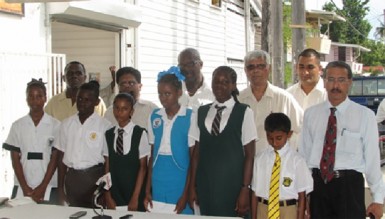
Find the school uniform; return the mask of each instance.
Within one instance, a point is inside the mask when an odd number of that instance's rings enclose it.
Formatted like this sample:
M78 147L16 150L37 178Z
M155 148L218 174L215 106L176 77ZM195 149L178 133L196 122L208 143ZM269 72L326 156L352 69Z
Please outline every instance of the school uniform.
M310 172L303 157L286 143L284 147L277 151L281 159L280 178L279 182L280 218L285 219L297 218L297 207L298 193L303 192L310 193L313 189L313 180ZM258 154L254 162L253 177L251 187L258 198L257 218L267 218L267 214L269 195L270 181L273 167L276 156L273 147L270 146Z
M50 161L52 151L54 146L57 145L60 123L58 120L45 113L36 127L29 114L15 121L12 125L8 137L3 145L4 149L11 151L19 152L21 156L20 160L23 170L24 176L29 187L33 189L40 185L46 173L48 165ZM50 194L52 189L57 189L57 182L56 171L46 189L44 200L54 203L58 200L54 199L54 194ZM15 174L15 186L12 194L12 198L21 197L24 195L17 178Z
M185 187L190 161L189 148L195 145L195 141L189 137L190 127L193 116L192 110L185 107L181 106L177 114L170 120L168 117L164 108L154 110L149 119L148 130L149 141L153 146L152 195L153 200L156 201L171 204L176 204L179 199L182 195ZM186 207L182 212L182 214L192 214L192 210L187 204Z
M117 148L116 144L118 136L118 130L120 127L116 126L108 130L105 135L106 139L105 144L106 150L108 150L109 162L109 171L111 175L111 179L112 185L110 189L111 195L117 206L127 206L130 201L135 188L140 166L140 159L150 155L151 148L148 142L147 134L144 129L131 122L121 129L124 129L123 138L123 155L119 155L116 148ZM142 186L141 192L139 196L138 205L138 211L145 211L143 203L145 192L145 186Z
M82 125L77 114L70 117L65 120L61 124L58 149L64 153L63 162L69 169L65 177L65 190L70 206L87 207L93 207L93 201L92 197L96 187L95 183L104 173L104 159L103 155L108 153L103 146L104 140L104 134L106 130L110 128L110 123L95 112L91 116L86 119Z
M202 215L217 216L238 216L235 210L237 199L243 184L244 162L245 158L243 146L258 138L254 123L252 110L243 104L235 102L233 98L223 103L214 102L214 103L202 106L198 110L197 126L193 129L192 135L195 140L199 141L199 157L196 175L196 182L191 182L196 184L196 189L200 210ZM215 136L211 134L211 127L216 114L215 105L222 106L226 106L222 113L220 124L219 134Z

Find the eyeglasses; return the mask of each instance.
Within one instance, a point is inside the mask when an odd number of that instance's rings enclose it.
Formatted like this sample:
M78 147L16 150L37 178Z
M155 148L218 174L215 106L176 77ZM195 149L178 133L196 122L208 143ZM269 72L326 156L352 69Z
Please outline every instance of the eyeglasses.
M345 83L349 81L349 79L347 78L342 77L338 78L328 77L330 78L325 78L326 82L331 83L337 83L335 82L341 83Z
M130 86L131 87L137 85L135 84L139 84L135 81L122 81L117 85L122 86Z
M257 69L260 70L266 69L267 65L268 64L260 64L252 65L254 64L250 64L246 66L246 69L249 71Z
M196 61L192 61L184 64L178 64L178 67L182 68L186 68L195 66L199 61L195 60Z

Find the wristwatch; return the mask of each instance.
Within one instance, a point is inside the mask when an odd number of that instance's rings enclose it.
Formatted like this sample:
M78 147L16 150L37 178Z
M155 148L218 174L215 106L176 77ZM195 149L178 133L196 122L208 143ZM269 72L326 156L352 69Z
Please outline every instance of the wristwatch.
M249 184L245 185L247 184L242 184L242 188L245 187L249 189L251 189L251 185Z

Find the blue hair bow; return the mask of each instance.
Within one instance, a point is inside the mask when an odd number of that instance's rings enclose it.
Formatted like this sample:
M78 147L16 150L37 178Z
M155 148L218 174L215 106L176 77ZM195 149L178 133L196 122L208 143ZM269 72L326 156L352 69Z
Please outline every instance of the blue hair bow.
M185 80L185 76L180 72L180 68L176 66L174 66L170 67L167 71L162 71L158 73L157 81L158 83L160 79L164 76L169 74L173 74L177 77L178 81L183 81Z

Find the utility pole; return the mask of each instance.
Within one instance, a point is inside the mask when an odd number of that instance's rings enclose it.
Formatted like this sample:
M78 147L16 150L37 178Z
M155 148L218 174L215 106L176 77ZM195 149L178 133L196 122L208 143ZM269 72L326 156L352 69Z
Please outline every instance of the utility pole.
M269 31L270 15L270 0L262 0L262 15L261 34L261 49L269 53Z
M272 8L271 12L272 16L271 28L272 32L271 31L272 39L272 50L271 54L272 60L271 70L272 78L272 83L277 86L283 88L284 86L284 76L283 78L284 70L283 37L283 4L281 0L275 0L271 1L272 5L271 4Z
M297 82L298 80L298 76L296 71L297 61L298 63L297 57L305 48L306 37L305 24L306 26L305 7L304 0L292 0L292 6L291 4L292 14L292 68L292 82L293 84Z

